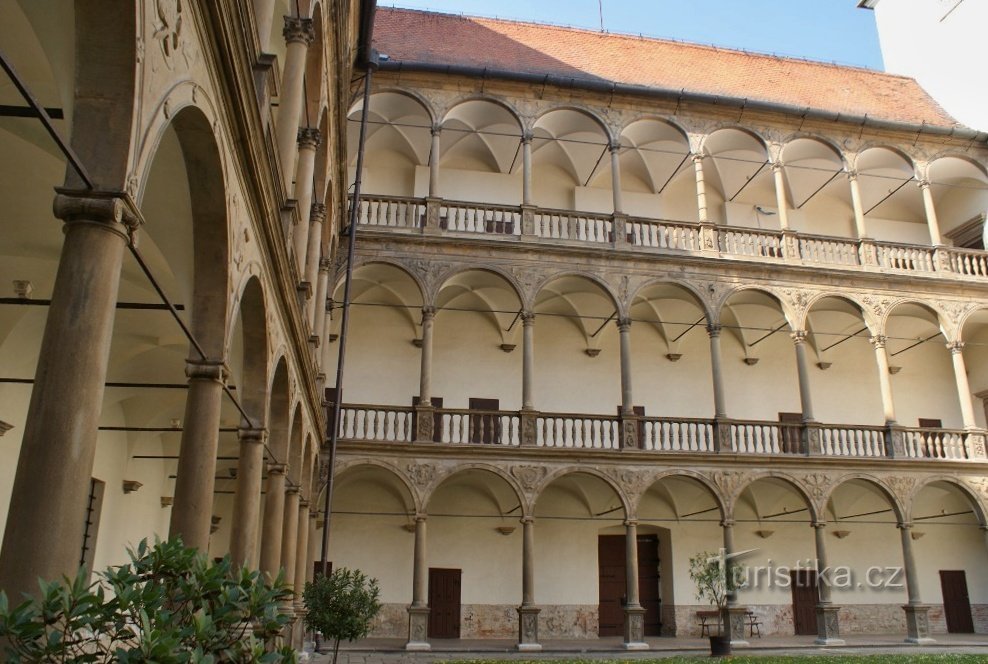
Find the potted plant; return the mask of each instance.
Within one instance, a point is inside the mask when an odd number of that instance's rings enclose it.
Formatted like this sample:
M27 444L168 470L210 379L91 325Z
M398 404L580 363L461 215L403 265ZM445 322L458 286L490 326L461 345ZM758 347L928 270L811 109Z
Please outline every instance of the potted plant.
M380 610L379 591L377 580L367 576L358 570L340 568L335 570L328 576L318 576L312 583L307 583L304 590L305 618L306 625L334 642L332 663L336 664L340 640L351 641L365 637L370 630L371 622Z
M689 575L696 588L696 596L698 600L708 602L717 608L717 633L709 636L712 656L726 656L731 654L731 640L729 630L725 634L727 605L729 596L742 586L741 579L741 568L734 560L727 558L722 550L718 552L702 551L692 557L689 564Z

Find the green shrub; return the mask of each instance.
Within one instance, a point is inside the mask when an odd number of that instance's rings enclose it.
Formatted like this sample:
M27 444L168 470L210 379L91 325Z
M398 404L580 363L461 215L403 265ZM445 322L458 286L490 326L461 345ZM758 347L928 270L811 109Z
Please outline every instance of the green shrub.
M334 641L333 663L336 662L340 640L350 641L365 637L370 629L371 622L380 609L378 581L368 577L358 570L336 569L330 576L319 576L312 583L307 583L304 592L307 626L321 633L325 637Z
M279 611L279 603L291 599L292 593L280 577L269 585L256 570L234 569L228 557L214 564L205 555L174 540L149 546L145 539L130 555L131 563L106 569L92 585L82 569L75 579L61 582L40 582L40 595L11 609L6 595L0 591L0 645L8 662L155 662L161 664L239 662L270 663L295 662L295 654L289 647L277 648L276 641L291 617Z

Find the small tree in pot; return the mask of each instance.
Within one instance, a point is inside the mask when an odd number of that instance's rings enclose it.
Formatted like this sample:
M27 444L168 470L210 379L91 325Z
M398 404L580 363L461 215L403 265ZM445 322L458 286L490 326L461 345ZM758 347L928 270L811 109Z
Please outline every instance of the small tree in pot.
M743 586L743 568L722 551L716 552L703 551L693 556L689 564L689 575L696 587L696 596L698 601L705 601L717 607L717 635L710 635L711 654L718 656L731 654L730 634L725 632L725 617L728 600L731 595Z
M312 582L306 584L303 596L306 610L305 622L308 627L319 632L325 637L334 641L332 664L336 664L340 640L351 641L365 637L369 633L371 622L381 608L377 580L367 576L358 570L339 568L329 576L319 576Z

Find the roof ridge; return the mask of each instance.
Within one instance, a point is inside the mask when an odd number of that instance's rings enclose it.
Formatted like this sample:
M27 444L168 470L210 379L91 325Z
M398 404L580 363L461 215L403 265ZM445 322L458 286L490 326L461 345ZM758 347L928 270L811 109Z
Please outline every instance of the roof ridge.
M642 33L637 34L614 31L603 31L582 27L507 18L438 11L434 10L392 6L379 6L378 11L384 10L399 13L415 13L473 22L485 21L506 24L532 26L540 29L582 33L593 37L667 43L689 48L743 54L750 57L761 58L777 61L787 61L815 66L862 72L866 74L896 79L915 81L914 77L874 69L864 66L846 64L791 55L785 55L703 43L666 37L653 36Z

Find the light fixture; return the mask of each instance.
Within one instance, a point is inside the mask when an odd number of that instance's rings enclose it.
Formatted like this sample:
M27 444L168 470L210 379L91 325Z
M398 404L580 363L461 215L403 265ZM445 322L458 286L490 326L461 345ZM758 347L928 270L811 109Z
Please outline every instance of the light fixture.
M211 518L211 523L210 532L211 534L217 532L219 529L219 525L222 519L223 518L214 514Z
M172 429L181 429L181 422L180 418L172 418L170 421L170 425Z

